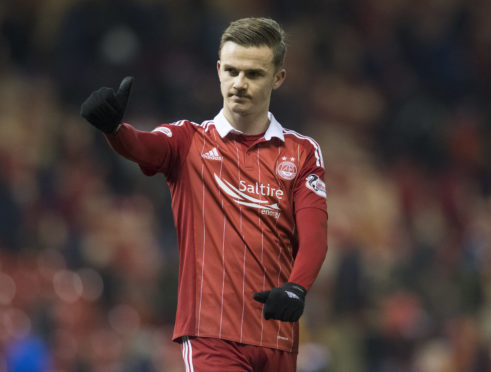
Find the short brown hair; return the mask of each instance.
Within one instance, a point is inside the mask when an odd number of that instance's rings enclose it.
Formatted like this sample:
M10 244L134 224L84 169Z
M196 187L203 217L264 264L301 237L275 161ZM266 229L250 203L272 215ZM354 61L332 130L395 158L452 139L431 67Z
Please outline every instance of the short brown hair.
M222 35L219 48L219 57L223 46L226 42L231 41L245 47L254 46L256 47L265 45L271 48L273 53L273 62L277 70L281 68L284 63L286 52L286 48L285 33L278 23L272 19L268 18L254 18L244 18L231 22Z

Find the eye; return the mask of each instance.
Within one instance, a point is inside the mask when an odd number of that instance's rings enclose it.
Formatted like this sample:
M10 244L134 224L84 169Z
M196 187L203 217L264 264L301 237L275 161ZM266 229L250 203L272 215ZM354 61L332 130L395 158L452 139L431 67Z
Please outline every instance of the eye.
M256 70L251 70L247 72L247 77L250 79L256 79L262 77L263 75L262 71Z
M236 69L232 67L228 66L227 66L224 68L225 72L229 73L232 76L236 76L238 73Z

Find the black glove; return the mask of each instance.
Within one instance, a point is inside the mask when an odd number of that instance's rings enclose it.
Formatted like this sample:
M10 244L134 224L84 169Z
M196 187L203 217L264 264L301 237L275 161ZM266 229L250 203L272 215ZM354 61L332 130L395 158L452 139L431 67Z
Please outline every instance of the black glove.
M106 133L113 133L121 122L126 108L131 88L133 81L133 77L127 76L122 81L117 92L116 92L111 88L103 87L91 93L91 95L82 103L80 114L95 127Z
M304 308L306 289L299 285L294 283L289 282L284 284L281 288L273 288L267 291L258 292L253 295L254 300L265 304L263 310L264 316L266 320L271 319L275 319L283 321L294 322L298 321L303 312Z

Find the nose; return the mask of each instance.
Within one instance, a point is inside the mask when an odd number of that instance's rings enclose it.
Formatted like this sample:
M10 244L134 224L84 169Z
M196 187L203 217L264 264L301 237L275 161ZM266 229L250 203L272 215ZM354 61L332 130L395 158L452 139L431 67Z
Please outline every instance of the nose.
M246 80L244 72L240 72L235 78L234 81L233 88L237 90L243 90L247 88L247 80Z

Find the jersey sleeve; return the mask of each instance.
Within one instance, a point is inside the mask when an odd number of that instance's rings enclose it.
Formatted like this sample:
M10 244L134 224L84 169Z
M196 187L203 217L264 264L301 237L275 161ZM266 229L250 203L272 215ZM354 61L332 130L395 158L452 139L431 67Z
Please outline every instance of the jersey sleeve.
M306 156L293 188L294 206L295 213L298 213L301 209L308 208L319 208L327 213L326 196L325 173L322 155L320 148L316 143L312 141L306 147Z
M324 182L325 172L321 151L319 146L312 140L306 146L306 156L298 177L294 186L294 204L296 225L299 245L294 264L289 280L290 281L301 285L308 290L316 279L326 255L327 249L327 218L326 187Z
M301 285L308 291L316 278L321 268L327 253L327 219L325 214L322 210L315 208L303 208L297 215L296 221L299 243L299 247L292 270L289 278L289 282L293 282Z
M194 125L187 121L183 121L173 124L161 124L152 131L141 131L126 123L122 124L117 133L106 135L106 138L112 148L122 156L137 163L145 175L150 176L160 172L164 174L168 177L172 176L179 168L189 149L194 132Z

